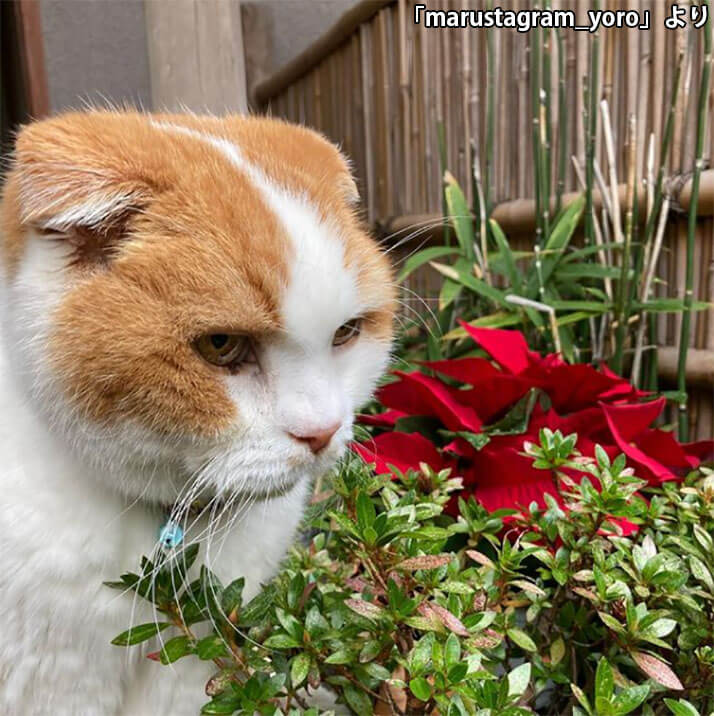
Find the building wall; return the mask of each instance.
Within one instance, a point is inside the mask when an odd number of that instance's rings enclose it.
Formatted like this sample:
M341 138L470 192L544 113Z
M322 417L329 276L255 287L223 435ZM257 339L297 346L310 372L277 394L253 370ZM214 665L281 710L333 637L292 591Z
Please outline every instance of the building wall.
M143 0L41 0L42 33L44 38L51 111L81 106L85 102L103 103L107 101L151 107L151 92Z
M348 9L355 4L357 0L253 0L247 4L254 5L263 13L270 28L272 46L267 69L268 73L274 71L300 53L331 25Z

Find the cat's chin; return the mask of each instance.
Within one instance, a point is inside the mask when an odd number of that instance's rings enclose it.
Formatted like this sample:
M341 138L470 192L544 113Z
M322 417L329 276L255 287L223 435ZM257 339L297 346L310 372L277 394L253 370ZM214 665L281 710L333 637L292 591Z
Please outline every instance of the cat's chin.
M267 501L285 496L294 490L295 487L306 481L311 480L313 476L308 472L304 472L293 475L289 475L277 482L264 485L250 491L237 492L237 498L252 499L258 501Z
M329 473L337 464L344 453L344 449L315 460L311 460L286 469L277 476L268 480L257 480L249 485L240 480L241 485L238 489L224 488L223 492L231 493L240 499L247 500L266 501L284 496L306 482L312 482L322 475Z

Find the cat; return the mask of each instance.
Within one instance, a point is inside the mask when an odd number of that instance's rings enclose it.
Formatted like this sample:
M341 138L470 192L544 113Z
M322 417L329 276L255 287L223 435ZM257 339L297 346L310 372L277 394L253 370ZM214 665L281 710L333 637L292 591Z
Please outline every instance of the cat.
M160 642L123 650L109 641L126 627L155 619L149 605L101 584L137 567L141 554L156 554L159 529L171 512L201 544L201 556L223 581L245 576L247 599L272 577L295 535L315 477L332 468L351 439L353 414L370 396L389 359L395 304L391 264L359 220L357 189L344 156L316 131L261 117L216 117L91 110L67 113L26 125L18 134L0 205L1 336L0 341L0 710L3 716L182 716L199 712L211 666L185 659L167 668L145 658ZM188 504L204 499L201 518L188 519Z

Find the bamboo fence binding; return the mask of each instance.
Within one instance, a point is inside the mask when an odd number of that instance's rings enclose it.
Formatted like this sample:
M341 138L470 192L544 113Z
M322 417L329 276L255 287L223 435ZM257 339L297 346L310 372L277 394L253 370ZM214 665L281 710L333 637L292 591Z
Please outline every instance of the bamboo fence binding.
M442 172L447 168L462 186L478 217L494 215L517 247L532 249L539 231L581 189L575 167L593 175L594 226L587 228L588 240L612 242L611 212L621 210L624 241L624 219L637 223L648 253L642 257L640 295L685 297L687 290L696 299L714 301L714 170L709 169L713 146L711 88L703 92L704 35L695 30L666 30L664 25L668 4L657 0L600 0L602 10L630 9L651 11L651 30L600 28L596 47L587 32L538 30L542 41L534 47L535 34L506 29L431 29L415 24L413 0L371 0L357 4L321 39L287 67L255 88L253 94L255 107L316 128L341 145L352 160L368 222L378 231L398 239L423 226L402 249L408 254L429 237L429 227L442 232ZM714 437L714 310L692 313L688 332L687 383L693 385L686 422L693 438ZM641 355L638 370L646 374L658 368L651 360L660 355L660 375L676 384L676 356L682 329L682 316L650 313L649 322L662 349ZM427 271L412 275L408 288L436 305L439 279ZM428 9L485 9L486 0L429 0ZM586 0L551 0L538 6L576 10L579 19L592 4ZM535 196L534 165L544 172L551 198ZM524 9L539 4L525 0L501 0L503 9ZM533 132L539 114L548 118L548 134ZM613 151L603 126L603 100L608 116ZM701 101L710 118L698 127ZM650 277L647 262L653 251L658 259ZM532 66L538 66L539 82L532 83ZM481 174L471 171L476 156ZM693 207L693 218L688 228L687 212ZM660 225L665 196L668 209ZM693 177L696 159L701 172Z

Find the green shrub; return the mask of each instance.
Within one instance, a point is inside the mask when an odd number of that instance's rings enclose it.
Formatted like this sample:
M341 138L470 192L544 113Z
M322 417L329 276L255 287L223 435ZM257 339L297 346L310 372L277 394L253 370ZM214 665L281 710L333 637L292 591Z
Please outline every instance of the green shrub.
M243 605L240 578L225 587L205 567L190 585L184 576L199 552L195 544L157 566L144 561L141 574L125 574L114 587L133 590L155 604L159 621L121 634L113 643L130 646L163 631L163 649L152 657L165 664L187 657L215 661L217 674L208 682L204 713L311 713L308 693L322 683L355 713L523 714L528 713L622 714L641 713L710 714L714 706L714 473L703 468L682 481L651 490L630 473L622 456L613 462L599 449L596 461L577 455L574 438L543 430L540 445L525 445L537 467L557 473L563 496L562 506L547 495L548 507L489 513L472 499L461 503L457 520L442 512L460 481L427 468L391 479L375 475L357 460L348 464L334 480L334 493L308 516L313 539L293 550L279 575L253 600ZM622 517L640 526L630 537L618 536L616 521ZM592 475L577 484L560 471L567 468L583 470ZM199 622L209 622L211 635L197 640L192 631ZM154 582L146 576L159 566Z

